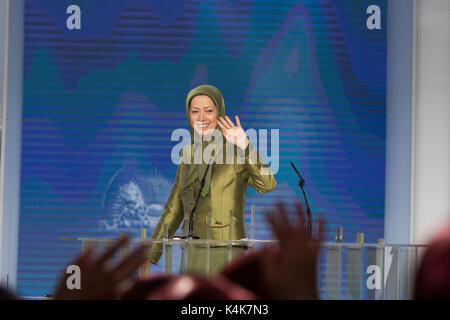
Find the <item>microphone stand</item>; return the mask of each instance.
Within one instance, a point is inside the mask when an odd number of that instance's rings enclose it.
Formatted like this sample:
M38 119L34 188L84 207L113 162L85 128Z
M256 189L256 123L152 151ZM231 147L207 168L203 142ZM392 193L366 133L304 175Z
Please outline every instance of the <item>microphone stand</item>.
M199 192L196 198L195 204L190 213L189 220L189 225L188 234L187 238L186 236L181 237L183 240L184 238L191 239L201 239L197 236L193 236L193 222L194 214L196 210L202 191L204 187L207 173L211 164L211 161L207 166L204 174L200 183L200 187Z
M173 235L170 239L189 239L187 240L196 239L200 239L200 237L196 236L193 235L193 218L203 189L205 184L206 176L211 165L215 158L215 156L213 156L213 157L209 162L207 166L204 174L200 183L200 187L199 192L196 198L194 207L192 209L189 216L188 235L186 236Z
M303 194L306 207L307 215L307 239L310 240L311 240L312 236L312 227L311 216L311 212L307 199L306 194L304 189L305 181L301 175L292 162L290 162L291 165L299 177L300 180L298 185L302 191Z

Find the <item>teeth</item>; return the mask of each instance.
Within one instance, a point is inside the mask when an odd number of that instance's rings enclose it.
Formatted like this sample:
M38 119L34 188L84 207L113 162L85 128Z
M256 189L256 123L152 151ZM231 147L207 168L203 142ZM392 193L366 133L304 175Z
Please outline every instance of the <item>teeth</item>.
M209 124L203 124L200 122L196 122L196 126L200 127L201 128L205 128L209 126Z

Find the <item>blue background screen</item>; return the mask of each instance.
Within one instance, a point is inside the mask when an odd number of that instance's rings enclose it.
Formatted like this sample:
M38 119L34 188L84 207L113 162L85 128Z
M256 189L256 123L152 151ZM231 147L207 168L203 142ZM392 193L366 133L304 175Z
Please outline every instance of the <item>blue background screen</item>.
M287 1L237 1L69 0L25 0L25 39L18 290L22 295L40 295L51 292L62 269L79 251L80 243L60 240L60 237L111 237L127 231L138 237L140 228L145 226L151 234L169 194L177 167L171 161L171 150L178 143L170 140L172 130L187 127L184 101L189 90L200 84L211 84L222 90L228 116L239 115L244 129L279 129L279 167L275 176L279 186L263 196L249 187L246 202L246 220L248 232L250 227L250 204L256 205L256 239L267 239L273 237L263 216L277 197L292 204L295 199L302 201L298 180L289 162L294 162L306 180L306 190L314 217L321 216L327 220L327 240L333 240L335 227L343 227L345 242L355 242L356 232L364 232L366 243L383 238L384 207L386 64L386 1L321 0ZM81 10L80 29L68 30L66 8L76 4ZM366 22L370 15L365 10L375 3L381 10L381 29L368 29Z

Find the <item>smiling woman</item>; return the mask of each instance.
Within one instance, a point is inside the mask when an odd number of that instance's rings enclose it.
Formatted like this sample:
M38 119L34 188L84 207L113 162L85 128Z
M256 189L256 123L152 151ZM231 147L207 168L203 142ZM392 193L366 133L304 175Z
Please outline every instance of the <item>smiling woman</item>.
M183 153L187 153L193 156L199 150L212 143L221 142L218 152L225 154L228 150L240 149L245 155L244 163L239 163L235 160L227 164L213 162L210 170L206 171L207 164L201 156L201 163L191 161L179 163L174 184L159 221L152 234L152 239L161 239L163 235L164 225L167 225L168 237L172 236L183 220L183 234L187 234L188 223L191 211L195 208L193 226L193 234L201 239L206 239L209 233L212 240L229 240L231 227L231 240L238 240L246 237L244 218L245 200L248 185L252 186L261 194L275 189L276 181L270 169L264 162L255 148L250 142L240 122L239 117L235 116L236 126L225 113L225 104L221 92L215 87L208 85L202 85L189 92L186 99L186 112L192 138L192 142L183 148ZM208 262L205 248L197 247L189 248L186 266L180 265L190 273L204 274L209 268L210 275L219 272L228 261L227 247L215 246L210 252ZM151 249L150 261L156 265L161 255L161 246L155 245ZM238 256L247 248L237 247L233 249L233 257ZM214 134L214 139L210 139L212 134L216 130L221 133L219 137ZM211 217L211 229L208 233L208 217ZM205 183L202 188L200 183L206 172ZM196 208L194 202L201 193ZM256 163L248 160L256 158ZM233 151L233 155L237 157L237 153Z

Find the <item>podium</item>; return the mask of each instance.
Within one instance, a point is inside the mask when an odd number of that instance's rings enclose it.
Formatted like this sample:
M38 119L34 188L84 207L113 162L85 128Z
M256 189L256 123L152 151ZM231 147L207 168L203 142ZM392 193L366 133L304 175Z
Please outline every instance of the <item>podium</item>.
M319 295L321 299L336 300L406 300L412 298L415 276L421 257L427 246L422 245L385 245L382 241L376 244L344 243L329 242L322 244L318 265L317 280ZM206 261L210 261L211 253L215 248L220 248L227 264L240 256L268 245L277 245L277 240L257 240L253 239L231 240L207 240L167 239L153 240L142 238L140 239L133 239L121 249L119 255L124 256L130 251L131 247L136 246L142 243L150 248L155 244L162 246L162 255L157 267L146 262L139 270L139 276L143 277L157 273L187 273L190 267L186 268L189 252L193 248L202 248L206 258L203 270L205 276L213 276L216 271L210 269L210 265ZM101 252L110 246L117 238L66 238L60 239L80 242L81 252L88 247L92 247ZM242 248L236 255L236 248Z

